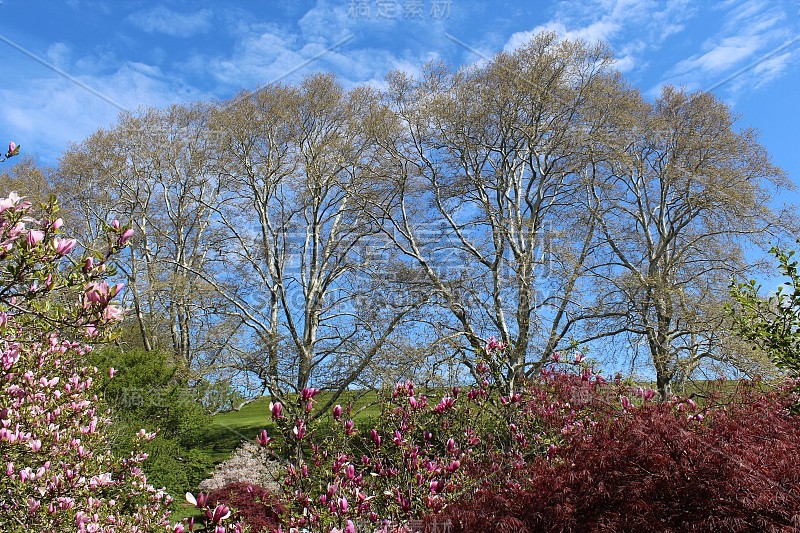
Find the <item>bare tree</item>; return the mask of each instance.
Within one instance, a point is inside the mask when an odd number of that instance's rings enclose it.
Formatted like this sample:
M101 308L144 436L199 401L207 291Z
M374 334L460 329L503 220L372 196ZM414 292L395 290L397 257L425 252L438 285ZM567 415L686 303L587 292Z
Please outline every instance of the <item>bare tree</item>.
M297 88L275 85L240 95L221 109L213 126L226 136L225 149L219 154L218 167L227 184L223 200L215 207L216 217L229 238L214 269L201 274L227 301L227 313L242 321L251 333L252 356L243 362L256 373L271 397L302 409L298 393L311 385L333 391L317 415L332 405L347 388L363 379L379 354L390 348L395 334L421 302L413 297L394 300L379 308L366 290L378 277L364 257L365 243L378 230L362 212L363 194L370 190L368 169L374 166L374 151L366 132L378 111L376 95L365 87L346 92L330 76L313 76Z
M453 73L438 65L430 65L419 80L397 72L390 76L385 99L395 118L379 141L386 163L376 180L384 190L371 209L384 232L405 257L416 263L444 311L441 337L462 336L469 350L481 351L486 336L496 335L509 346L507 358L495 370L513 390L515 379L524 372L537 370L557 349L580 344L613 332L580 330L588 320L602 320L608 312L597 306L592 294L582 290L586 272L595 262L595 221L586 214L583 181L591 156L586 143L597 131L605 131L606 95L620 84L610 68L611 56L605 47L558 40L554 34L543 33L515 52L499 54L482 66L463 68Z
M83 215L87 247L102 226L116 219L130 222L136 231L129 254L119 261L118 266L127 283L126 296L131 305L141 344L146 350L167 349L173 353L177 361L201 375L211 370L227 347L237 328L237 323L223 322L215 309L215 294L196 272L205 268L219 242L212 226L212 207L220 195L220 182L212 172L211 159L217 147L206 126L209 111L206 105L172 106L163 111L148 109L136 114L123 114L114 129L99 131L67 152L60 161L58 186L73 209ZM219 334L218 328L225 328L225 335Z
M656 375L657 386L664 399L669 396L671 383L691 375L704 359L725 360L721 335L726 329L723 307L731 277L755 267L746 257L747 246L779 233L785 225L770 209L769 185L787 186L783 172L772 164L751 130L733 131L734 122L728 107L708 93L688 93L667 86L652 105L639 99L617 107L619 125L605 143L606 157L590 187L593 214L616 269L606 285L598 284L628 311L626 328L645 341Z

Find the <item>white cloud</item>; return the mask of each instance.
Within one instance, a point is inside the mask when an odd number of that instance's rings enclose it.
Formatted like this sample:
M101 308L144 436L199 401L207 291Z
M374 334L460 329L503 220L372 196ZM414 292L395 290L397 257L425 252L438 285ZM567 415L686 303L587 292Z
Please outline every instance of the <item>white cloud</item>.
M183 65L195 75L205 75L228 87L251 88L277 80L287 83L296 83L310 73L322 71L335 73L346 87L361 83L380 85L387 72L394 69L411 70L412 65L420 65L435 54L423 49L418 52L407 50L391 50L376 45L370 37L373 32L383 34L391 29L397 30L403 19L359 18L349 13L347 3L318 0L317 4L298 18L295 25L246 21L240 21L235 31L231 32L236 42L230 49L213 56L198 53ZM430 25L424 29L442 39L440 28ZM417 35L422 41L425 36Z
M504 49L511 50L519 47L540 31L551 31L566 39L586 41L592 43L599 41L608 43L618 56L616 67L624 72L641 69L648 63L643 59L648 53L658 50L667 38L682 30L684 21L691 17L695 10L687 0L676 1L638 0L596 0L589 2L563 2L553 17L548 21L529 30L513 34L506 43Z
M671 71L677 75L681 75L685 73L693 73L699 70L707 74L718 74L728 70L753 56L763 45L759 38L754 36L731 36L711 45L707 52L690 57L677 63Z
M792 62L797 59L796 55L790 52L786 52L769 58L761 62L754 67L753 72L757 80L755 87L758 88L766 85L775 79L781 76L792 66Z
M130 23L148 33L161 33L175 37L189 37L208 32L211 28L213 14L209 9L204 9L191 13L178 13L163 6L159 6L154 8L132 14L127 19Z
M722 21L721 29L703 41L698 52L678 62L666 72L663 81L698 89L707 88L724 92L729 102L735 102L737 95L763 86L782 75L800 59L796 46L791 46L797 38L797 29L791 27L790 19L784 7L760 0L729 1L723 6L717 8L716 14Z
M631 55L627 55L623 57L617 57L614 62L614 67L619 71L624 73L630 71L637 65L637 61L635 57Z
M203 94L198 90L167 78L158 68L141 63L125 62L110 75L98 76L80 76L75 79L102 96L95 94L69 79L57 76L44 77L26 80L25 86L7 87L0 90L0 98L11 104L0 107L0 122L29 153L37 153L49 162L71 142L79 142L99 128L112 125L122 110L108 101L116 102L124 109L134 110L142 106L164 107L172 103L191 100L208 99L210 95Z
M46 54L46 58L48 61L56 66L61 67L67 63L71 55L72 51L71 47L67 43L59 42L55 42L48 47Z

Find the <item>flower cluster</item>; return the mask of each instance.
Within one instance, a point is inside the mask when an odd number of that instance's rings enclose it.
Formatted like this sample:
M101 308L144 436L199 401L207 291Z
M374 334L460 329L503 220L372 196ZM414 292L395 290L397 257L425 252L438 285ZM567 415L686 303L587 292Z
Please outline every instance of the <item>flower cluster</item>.
M121 459L112 456L106 436L110 413L98 411L96 391L97 369L84 366L91 347L85 344L87 333L98 339L107 338L107 326L119 317L112 300L120 288L111 289L102 279L108 271L105 261L122 246L117 243L88 269L83 268L90 261L72 262L68 256L76 247L75 240L59 237L63 221L55 216L58 207L53 202L37 215L31 203L13 193L0 201L0 384L0 530L9 531L149 532L167 526L169 497L148 484L138 465L146 458L138 452Z

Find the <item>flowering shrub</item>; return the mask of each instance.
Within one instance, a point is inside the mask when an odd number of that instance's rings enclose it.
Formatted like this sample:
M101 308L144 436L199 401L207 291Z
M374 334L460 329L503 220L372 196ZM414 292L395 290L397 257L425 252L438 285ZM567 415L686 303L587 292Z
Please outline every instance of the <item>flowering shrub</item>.
M89 349L85 340L99 341L108 338L108 328L122 313L113 301L121 286L109 286L102 278L112 272L106 261L130 239L130 230L113 223L109 228L109 245L104 254L74 262L68 259L77 242L60 237L61 223L54 200L40 211L14 193L0 200L0 467L0 530L9 531L147 532L166 527L168 496L150 487L138 466L144 457L136 453L120 460L111 455L105 436L109 413L98 412L96 389L97 370L83 365ZM152 437L142 431L142 440ZM8 157L17 153L10 148Z
M451 531L509 531L520 532L547 531L793 531L800 527L800 467L795 459L800 451L800 420L789 411L798 398L787 387L765 394L752 387L740 391L732 402L702 409L691 401L649 403L636 407L624 396L625 410L604 418L590 430L573 433L551 458L534 458L507 483L483 486L475 495L466 495L434 518L452 522Z
M199 488L205 491L214 491L233 484L249 484L262 487L273 492L281 492L280 481L283 474L283 469L278 461L274 460L267 449L252 442L243 442L241 446L234 451L229 459L217 465L212 477L201 482Z

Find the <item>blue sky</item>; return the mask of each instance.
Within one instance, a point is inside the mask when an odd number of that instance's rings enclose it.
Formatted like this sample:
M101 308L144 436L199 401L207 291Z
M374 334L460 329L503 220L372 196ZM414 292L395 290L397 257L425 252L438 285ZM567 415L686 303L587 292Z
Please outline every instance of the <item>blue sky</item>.
M401 69L413 72L428 60L441 59L455 66L475 62L498 51L517 46L538 30L549 29L569 37L608 41L618 58L617 66L645 95L653 97L665 83L712 91L741 115L740 125L756 127L775 162L787 170L794 182L800 184L800 102L796 95L800 82L800 0L760 0L715 2L636 0L600 0L471 2L464 0L331 0L270 2L265 0L166 2L114 0L0 0L0 102L0 138L12 139L46 163L53 163L70 142L78 142L97 129L113 124L120 110L205 99L222 99L273 81L296 82L312 71L334 71L347 87L362 83L380 84L388 70Z

